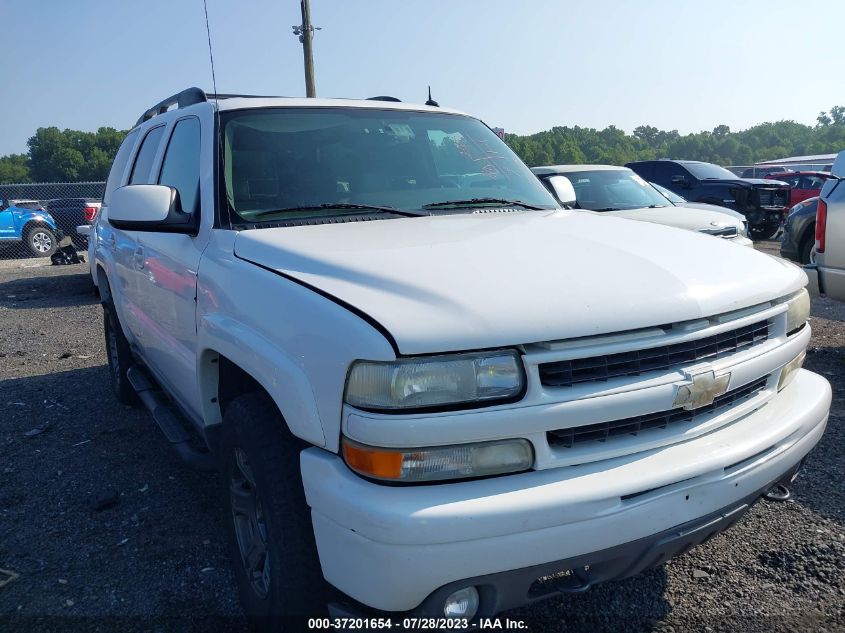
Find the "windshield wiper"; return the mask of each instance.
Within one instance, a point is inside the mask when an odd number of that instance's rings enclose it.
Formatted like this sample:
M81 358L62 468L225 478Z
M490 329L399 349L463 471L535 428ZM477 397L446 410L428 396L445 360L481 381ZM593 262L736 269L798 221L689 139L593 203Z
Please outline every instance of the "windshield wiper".
M539 207L517 200L512 200L496 198L472 198L470 199L445 201L426 204L421 207L424 209L433 209L451 207L464 207L476 205L486 205L493 204L517 206L532 210L545 210L541 207Z
M257 213L252 217L257 218L272 215L302 211L318 211L335 209L340 210L359 210L376 211L395 214L408 217L417 217L430 214L413 211L394 208L395 207L350 203L326 203L324 204L299 206L262 211Z

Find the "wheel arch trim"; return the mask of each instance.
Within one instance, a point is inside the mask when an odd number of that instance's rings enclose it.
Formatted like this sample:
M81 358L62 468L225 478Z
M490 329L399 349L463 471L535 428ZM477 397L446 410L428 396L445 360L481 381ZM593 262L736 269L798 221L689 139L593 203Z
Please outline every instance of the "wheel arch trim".
M297 363L265 337L235 319L218 314L212 314L202 317L198 333L197 374L202 406L202 417L207 428L222 422L222 412L219 399L220 356L224 357L263 388L275 403L292 434L314 445L326 447L326 440L315 397L309 380Z

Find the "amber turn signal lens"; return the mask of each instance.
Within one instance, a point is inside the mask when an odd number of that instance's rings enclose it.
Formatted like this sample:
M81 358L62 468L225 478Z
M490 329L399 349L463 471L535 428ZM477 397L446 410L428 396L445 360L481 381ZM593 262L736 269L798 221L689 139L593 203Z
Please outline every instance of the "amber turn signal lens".
M382 479L399 479L402 473L403 453L396 451L391 451L343 442L343 455L346 462L352 469L367 475Z

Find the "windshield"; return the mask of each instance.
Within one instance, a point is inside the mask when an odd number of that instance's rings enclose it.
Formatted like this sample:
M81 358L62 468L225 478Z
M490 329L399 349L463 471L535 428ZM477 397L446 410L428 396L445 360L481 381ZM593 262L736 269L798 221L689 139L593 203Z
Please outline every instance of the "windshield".
M652 182L651 185L656 189L673 204L682 204L687 202L686 199L680 196L668 189L658 184Z
M687 162L689 163L681 163L694 177L700 180L713 179L729 179L734 180L738 177L728 170L715 164L707 163Z
M627 209L670 206L667 200L643 179L630 169L621 169L574 172L565 174L574 187L577 208L598 211L623 210Z
M432 113L336 107L332 108L274 108L223 113L225 193L231 210L245 222L276 221L299 217L320 217L352 213L387 212L391 209L432 213L431 204L457 202L443 207L473 208L485 201L483 206L502 206L507 201L544 209L560 208L542 185L501 139L479 121L466 116Z

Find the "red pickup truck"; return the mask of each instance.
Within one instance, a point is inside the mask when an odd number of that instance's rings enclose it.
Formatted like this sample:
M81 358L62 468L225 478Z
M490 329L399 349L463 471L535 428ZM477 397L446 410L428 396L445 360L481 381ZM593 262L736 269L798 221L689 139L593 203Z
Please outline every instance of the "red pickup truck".
M816 171L802 171L798 172L774 173L765 176L766 179L776 180L789 184L791 187L790 199L789 204L790 208L799 203L809 198L819 196L822 187L825 181L831 177L830 172Z

